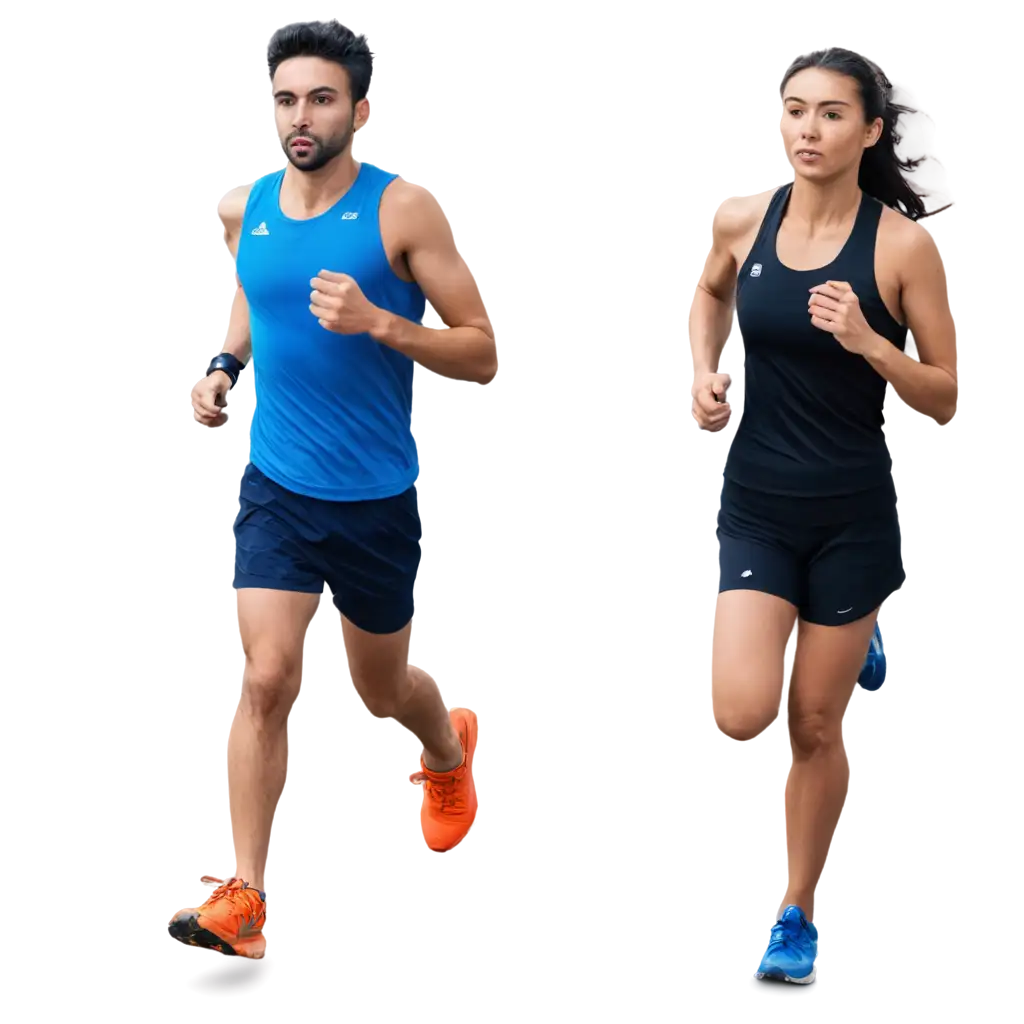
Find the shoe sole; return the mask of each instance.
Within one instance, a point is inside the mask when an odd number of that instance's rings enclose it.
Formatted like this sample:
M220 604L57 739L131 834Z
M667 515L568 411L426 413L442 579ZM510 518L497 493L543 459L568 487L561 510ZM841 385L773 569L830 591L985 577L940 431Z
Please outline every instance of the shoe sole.
M461 713L466 716L468 723L467 748L466 756L467 768L467 773L472 775L473 763L478 735L478 720L474 712L464 708L454 708L451 713ZM428 848L433 852L444 853L456 848L466 837L475 822L477 811L475 810L465 834L450 846L442 847L431 846L428 842Z
M808 985L814 982L816 978L816 965L807 976L803 978L797 978L789 976L782 972L757 972L754 977L758 980L773 981L801 985Z
M755 971L753 977L755 981L779 981L783 982L787 985L813 985L818 979L817 967L805 978L793 978L781 971Z
M241 950L200 925L198 916L192 912L162 923L159 933L165 937L169 945L182 947L186 953L213 953L230 958L259 959L258 955L254 955L244 951L245 947L258 945L263 936L257 936L245 943Z
M228 956L236 956L240 954L222 939L201 927L195 913L189 913L169 921L164 921L160 927L160 934L166 938L169 945L182 947L186 953L218 953Z

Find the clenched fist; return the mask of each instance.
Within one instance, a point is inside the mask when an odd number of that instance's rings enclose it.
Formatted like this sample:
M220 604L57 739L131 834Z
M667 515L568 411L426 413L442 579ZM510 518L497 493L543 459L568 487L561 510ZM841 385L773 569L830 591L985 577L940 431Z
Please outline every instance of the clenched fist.
M837 341L849 352L864 356L881 340L867 322L859 304L859 299L848 282L830 281L811 289L808 309L813 326L833 334Z
M693 400L691 413L701 428L715 433L724 428L731 416L731 408L726 399L726 392L731 383L730 375L717 373L704 373L696 375L691 392Z
M321 270L317 277L311 280L312 288L310 310L325 329L342 334L370 333L374 327L380 324L383 311L371 303L365 296L354 279L348 275L325 270Z
M231 380L227 374L219 369L199 381L192 390L191 398L195 419L200 423L209 427L219 427L227 421L228 415L223 411L226 406L226 395L231 386Z

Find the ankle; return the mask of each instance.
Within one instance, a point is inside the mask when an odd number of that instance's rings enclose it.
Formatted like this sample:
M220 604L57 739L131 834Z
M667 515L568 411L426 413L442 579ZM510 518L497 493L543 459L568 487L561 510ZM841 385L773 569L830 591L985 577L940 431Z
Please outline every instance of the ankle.
M450 721L446 733L440 738L440 742L431 743L428 749L424 743L423 754L423 762L430 771L443 772L449 772L461 767L466 758L466 753L462 748L462 739Z
M246 883L249 888L263 892L265 891L263 874L254 870L248 872L241 870L236 873L235 877Z
M445 757L432 754L429 751L423 750L423 762L428 770L435 773L446 773L455 771L462 765L463 759L463 755L461 751L457 757Z
M787 892L776 917L780 918L787 907L795 905L800 908L808 922L813 922L814 901L814 897L813 893L802 892L798 891Z

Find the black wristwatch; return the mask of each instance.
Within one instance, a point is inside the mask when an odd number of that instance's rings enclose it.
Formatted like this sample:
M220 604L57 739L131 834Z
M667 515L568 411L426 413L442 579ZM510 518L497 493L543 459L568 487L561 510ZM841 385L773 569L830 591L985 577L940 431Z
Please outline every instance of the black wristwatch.
M245 367L246 364L230 353L223 352L214 357L207 370L207 376L216 371L220 370L227 374L231 381L231 388L233 388L241 372Z

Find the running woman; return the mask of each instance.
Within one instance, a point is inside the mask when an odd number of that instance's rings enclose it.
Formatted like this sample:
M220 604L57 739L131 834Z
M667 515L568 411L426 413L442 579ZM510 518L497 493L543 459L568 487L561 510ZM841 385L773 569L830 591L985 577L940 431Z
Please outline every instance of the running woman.
M911 111L892 102L892 85L876 65L848 49L828 49L799 58L783 76L781 131L795 180L779 189L722 203L713 222L713 244L689 315L694 371L692 414L702 429L719 432L730 419L729 376L718 371L735 304L746 353L744 412L727 460L718 523L721 574L713 643L713 707L719 729L739 741L756 737L777 717L782 696L785 647L796 622L797 645L787 707L793 760L786 790L788 885L757 977L811 984L818 950L813 898L847 791L849 770L842 737L842 720L875 630L879 607L905 581L891 462L883 432L883 404L888 382L910 407L944 425L954 416L957 398L955 331L947 300L944 269L932 237L915 221L927 215L923 201L903 176L920 162L899 159L898 117ZM904 354L907 329L913 332L920 362Z

